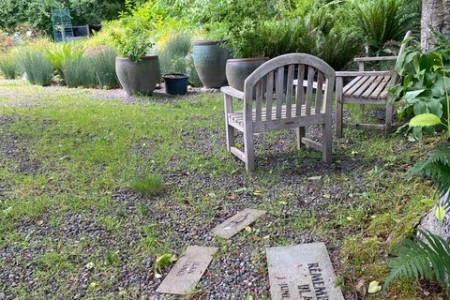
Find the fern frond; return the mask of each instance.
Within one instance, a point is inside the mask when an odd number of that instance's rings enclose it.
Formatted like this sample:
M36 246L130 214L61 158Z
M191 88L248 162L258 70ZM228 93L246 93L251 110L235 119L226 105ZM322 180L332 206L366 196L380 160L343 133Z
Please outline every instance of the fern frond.
M421 175L430 178L434 181L437 187L441 197L448 192L450 185L450 148L446 147L442 147L433 150L428 153L425 158L416 163L408 172L409 175Z
M425 242L415 236L410 239L406 239L393 253L396 257L391 260L389 264L391 268L391 272L383 285L386 289L392 281L400 277L404 277L416 279L423 278L431 280L436 279L442 286L446 285L450 275L450 246L440 237L426 231L419 231L425 237Z

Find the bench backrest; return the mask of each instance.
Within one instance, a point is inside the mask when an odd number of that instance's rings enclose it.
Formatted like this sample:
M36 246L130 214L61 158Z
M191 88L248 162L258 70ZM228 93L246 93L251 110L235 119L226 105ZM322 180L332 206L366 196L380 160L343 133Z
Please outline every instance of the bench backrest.
M287 119L298 118L312 115L331 114L331 103L335 80L335 71L325 62L319 58L308 54L300 53L292 53L276 57L268 61L255 70L245 81L244 86L244 97L245 101L244 114L244 122L249 123L251 120L253 123L272 122L276 128L277 121L287 125Z

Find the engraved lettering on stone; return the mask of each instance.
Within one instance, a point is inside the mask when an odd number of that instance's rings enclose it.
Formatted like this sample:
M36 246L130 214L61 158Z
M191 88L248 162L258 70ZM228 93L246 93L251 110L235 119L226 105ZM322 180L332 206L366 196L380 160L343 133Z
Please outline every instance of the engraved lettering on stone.
M199 265L199 262L195 261L191 261L193 262L188 262L184 263L176 275L178 277L184 276L186 272L186 270L188 274L192 274L196 270Z
M319 267L319 263L312 263L308 264L309 273L311 276L314 292L316 296L317 300L329 300L329 298L326 289L325 284L322 273L321 272L321 268Z
M249 215L248 213L244 215L239 219L237 220L233 220L226 224L224 227L225 230L228 230L234 227L235 227L241 223L246 220L246 219Z
M290 295L289 288L288 284L284 283L282 284L278 284L281 290L281 295L282 299L290 299Z
M313 298L311 294L312 293L311 290L310 286L307 284L303 284L305 285L298 285L298 291L302 300L312 300Z

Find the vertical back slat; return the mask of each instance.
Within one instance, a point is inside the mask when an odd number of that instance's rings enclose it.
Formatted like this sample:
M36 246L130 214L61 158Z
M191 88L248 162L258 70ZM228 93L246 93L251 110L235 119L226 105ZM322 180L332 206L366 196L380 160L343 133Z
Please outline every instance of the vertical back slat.
M296 116L301 116L301 106L303 105L304 101L304 88L303 84L305 72L305 66L303 65L298 65L298 74L297 79L298 77L298 83L296 89Z
M318 71L317 80L316 98L315 105L315 113L318 114L322 112L323 108L322 102L323 96L323 88L324 76L322 72Z
M280 119L281 117L282 108L283 96L283 91L284 71L284 67L281 67L277 69L276 84L275 88L276 92L276 119Z
M266 120L271 120L272 118L272 101L273 97L274 79L274 72L272 71L266 75Z
M312 100L313 88L313 83L315 72L315 70L312 66L308 67L307 87L306 94L306 115L310 115L311 113Z
M295 65L289 65L288 70L287 82L286 99L286 118L290 118L292 114L292 101L294 74L295 69Z
M262 119L262 110L263 92L263 87L264 79L263 77L256 85L256 121L261 121Z

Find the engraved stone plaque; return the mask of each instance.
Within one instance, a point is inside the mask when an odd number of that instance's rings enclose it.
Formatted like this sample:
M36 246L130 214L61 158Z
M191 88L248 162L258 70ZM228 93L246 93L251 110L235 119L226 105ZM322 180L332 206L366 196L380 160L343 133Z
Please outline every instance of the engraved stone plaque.
M290 299L295 300L344 300L341 290L334 284L336 279L333 268L324 243L314 243L310 244L302 244L294 246L266 248L266 251L269 273L270 288L272 300Z
M213 254L219 249L215 247L209 247L189 246L184 254L179 259L156 291L159 293L176 294L183 295L192 292L198 282L206 270L212 259Z
M245 209L239 212L235 215L217 226L212 230L213 235L214 235L227 239L231 237L253 222L258 218L266 213L265 211L253 209Z

